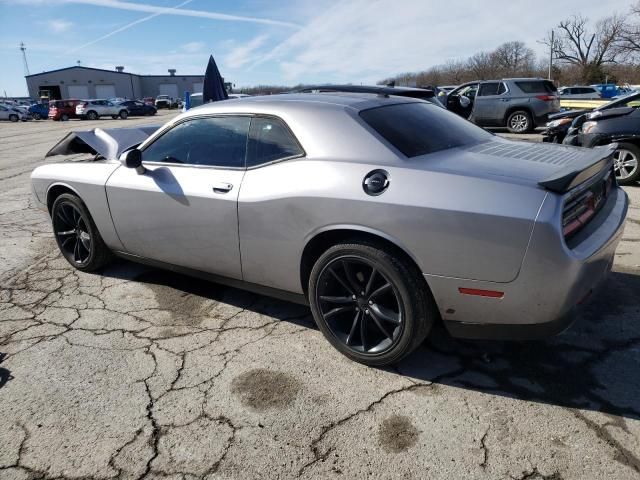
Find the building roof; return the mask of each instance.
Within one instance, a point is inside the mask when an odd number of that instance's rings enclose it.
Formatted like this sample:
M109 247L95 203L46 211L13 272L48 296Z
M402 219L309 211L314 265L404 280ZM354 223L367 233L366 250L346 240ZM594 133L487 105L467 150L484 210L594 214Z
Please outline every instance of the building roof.
M121 72L115 70L111 70L88 67L80 66L76 65L76 66L67 67L43 72L27 75L24 77L27 78L32 77L64 71L70 70L77 69L100 72L104 72L113 74L126 75L141 77L170 77L170 74L160 75L143 75L125 71ZM196 75L192 75L176 74L172 76L179 77L204 77L204 74Z

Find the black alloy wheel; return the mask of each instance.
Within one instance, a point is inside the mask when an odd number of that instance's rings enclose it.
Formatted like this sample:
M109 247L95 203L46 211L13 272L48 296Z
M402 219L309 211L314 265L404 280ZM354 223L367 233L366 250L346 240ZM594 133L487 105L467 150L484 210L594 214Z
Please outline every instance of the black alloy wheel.
M62 254L69 263L76 268L83 271L93 271L105 265L110 260L111 256L85 206L79 198L71 194L62 194L54 202L51 213L53 229L57 243Z
M372 245L362 244L340 244L331 248L321 256L312 270L309 287L309 297L314 317L320 329L333 346L351 359L370 365L379 366L395 363L416 348L424 339L428 333L435 317L434 304L426 285L415 268L406 261L395 257Z

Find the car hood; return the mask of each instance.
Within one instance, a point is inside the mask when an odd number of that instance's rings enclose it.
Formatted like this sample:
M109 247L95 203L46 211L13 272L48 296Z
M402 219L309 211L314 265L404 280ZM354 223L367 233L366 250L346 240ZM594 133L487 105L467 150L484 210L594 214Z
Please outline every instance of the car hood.
M140 144L160 127L158 124L153 126L144 126L133 128L105 129L97 128L87 131L78 131L69 133L50 150L44 157L59 155L68 155L82 153L98 154L107 159L118 159L121 153Z
M575 118L583 114L588 113L592 111L591 109L581 109L577 110L568 110L550 114L547 120L552 121L565 118Z
M511 180L515 182L536 185L558 192L563 192L576 185L578 181L582 181L601 170L611 161L614 145L610 145L588 149L563 145L508 140L497 138L468 147L453 149L422 157L421 163L428 169L492 179Z
M636 109L632 107L620 107L618 108L613 108L605 110L601 110L591 113L588 117L589 120L593 120L598 121L604 119L612 118L627 115L635 111Z

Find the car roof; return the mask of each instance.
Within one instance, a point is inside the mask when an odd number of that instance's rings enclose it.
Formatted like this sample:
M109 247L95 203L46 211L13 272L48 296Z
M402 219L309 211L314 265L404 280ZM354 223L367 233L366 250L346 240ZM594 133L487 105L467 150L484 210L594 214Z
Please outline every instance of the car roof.
M329 93L298 93L243 97L234 99L230 101L221 101L208 103L189 110L185 115L194 114L219 113L226 110L235 112L244 111L248 113L254 112L259 113L265 113L271 110L277 110L298 109L308 107L318 107L331 108L343 110L347 108L357 111L376 107L401 103L412 103L416 102L429 103L422 100L409 97L378 95L367 93L337 92Z

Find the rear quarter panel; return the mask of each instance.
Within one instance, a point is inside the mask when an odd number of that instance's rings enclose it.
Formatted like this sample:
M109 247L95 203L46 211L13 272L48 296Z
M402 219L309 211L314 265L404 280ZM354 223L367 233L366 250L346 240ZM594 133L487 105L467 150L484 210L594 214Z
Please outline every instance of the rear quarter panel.
M366 174L381 165L305 159L287 161L246 171L239 197L239 230L244 280L296 292L302 292L299 275L301 256L305 245L317 234L330 229L352 229L377 234L393 242L412 256L423 273L437 275L508 283L517 277L531 234L534 222L545 194L542 190L492 179L482 179L456 174L397 167L386 167L391 180L388 190L380 196L372 197L363 192L362 182Z
M109 248L120 250L124 249L114 228L110 213L105 190L105 184L110 175L120 166L119 162L111 161L98 161L96 162L72 162L43 165L35 169L31 174L32 188L38 202L46 206L48 195L52 188L57 185L64 186L76 193L86 205L103 239Z

